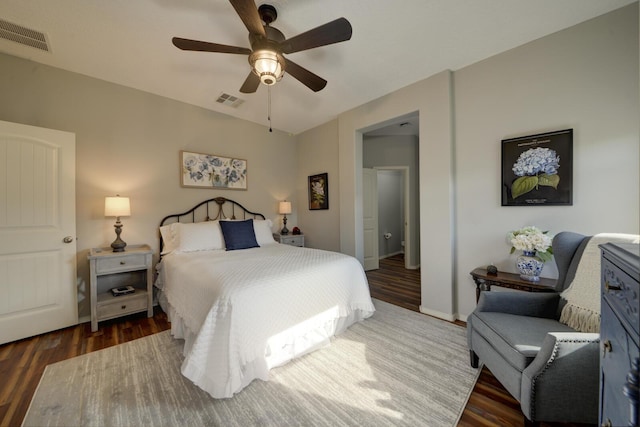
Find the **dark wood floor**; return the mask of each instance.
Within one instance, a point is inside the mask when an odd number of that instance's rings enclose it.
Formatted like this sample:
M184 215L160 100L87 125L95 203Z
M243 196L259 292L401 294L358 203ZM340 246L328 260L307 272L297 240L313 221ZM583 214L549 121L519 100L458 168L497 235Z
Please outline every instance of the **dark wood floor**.
M20 426L46 366L50 364L160 332L170 327L165 314L157 307L152 318L146 318L146 312L111 321L101 322L99 331L92 333L90 329L90 323L83 324L18 341L0 346L0 426L6 427Z
M45 368L49 364L167 330L170 326L164 313L157 307L153 318L146 318L144 313L113 321L101 322L98 332L91 333L89 323L79 325L0 346L0 426L20 426ZM488 370L484 369L472 393L458 426L508 427L524 425L523 417L518 404L498 382ZM420 305L420 270L405 270L402 257L382 260L380 270L367 272L372 297L416 311ZM568 426L561 424L543 424L542 427Z

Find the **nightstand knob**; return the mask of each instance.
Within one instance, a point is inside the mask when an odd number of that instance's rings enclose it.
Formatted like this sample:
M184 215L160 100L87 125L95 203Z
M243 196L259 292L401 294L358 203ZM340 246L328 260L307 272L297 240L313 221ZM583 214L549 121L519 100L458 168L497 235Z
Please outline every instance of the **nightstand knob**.
M126 305L122 305L121 308L122 310L126 309Z
M120 265L124 265L127 263L124 261L120 261Z

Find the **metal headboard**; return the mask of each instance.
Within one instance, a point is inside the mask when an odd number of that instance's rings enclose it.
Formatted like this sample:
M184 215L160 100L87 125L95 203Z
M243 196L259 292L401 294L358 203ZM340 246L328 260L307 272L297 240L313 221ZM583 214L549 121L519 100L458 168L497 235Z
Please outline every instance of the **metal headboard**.
M180 222L191 223L217 220L222 219L228 219L232 220L239 219L236 215L236 209L241 217L240 219L255 218L267 219L263 214L250 211L239 203L223 197L216 197L202 202L185 212L176 214L169 215L163 218L160 223L160 227L176 222ZM164 242L160 233L160 253L162 253ZM211 211L215 212L215 216L211 216ZM229 216L229 210L232 210Z

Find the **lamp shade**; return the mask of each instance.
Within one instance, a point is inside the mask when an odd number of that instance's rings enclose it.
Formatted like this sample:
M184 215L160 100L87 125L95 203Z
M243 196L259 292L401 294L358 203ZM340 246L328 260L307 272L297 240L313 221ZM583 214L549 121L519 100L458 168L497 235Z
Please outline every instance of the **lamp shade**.
M292 209L291 204L292 203L287 201L283 201L279 203L279 214L291 214Z
M128 197L123 197L118 196L114 197L105 197L105 217L113 217L130 216L130 201Z

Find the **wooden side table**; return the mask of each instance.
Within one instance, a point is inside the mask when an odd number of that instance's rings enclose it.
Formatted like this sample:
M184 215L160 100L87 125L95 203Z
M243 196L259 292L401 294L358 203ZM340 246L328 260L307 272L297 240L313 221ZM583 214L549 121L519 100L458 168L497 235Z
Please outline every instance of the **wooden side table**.
M113 252L111 248L91 248L88 258L90 265L91 329L93 333L98 330L98 322L146 310L148 318L153 316L152 295L153 278L152 269L152 251L149 245L127 245L125 252ZM135 287L135 292L127 295L113 296L110 291L111 288L122 287L129 285Z
M557 281L556 279L542 278L537 282L532 282L521 279L518 274L503 272L498 272L497 275L490 275L485 268L476 268L470 273L476 285L476 302L479 301L480 291L490 291L492 286L496 286L530 292L554 292Z

